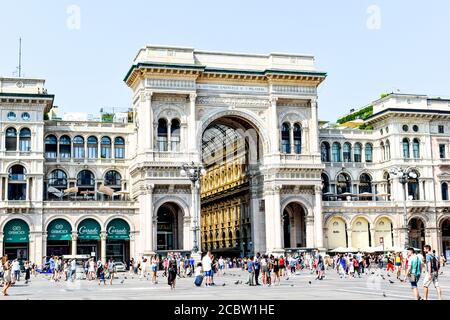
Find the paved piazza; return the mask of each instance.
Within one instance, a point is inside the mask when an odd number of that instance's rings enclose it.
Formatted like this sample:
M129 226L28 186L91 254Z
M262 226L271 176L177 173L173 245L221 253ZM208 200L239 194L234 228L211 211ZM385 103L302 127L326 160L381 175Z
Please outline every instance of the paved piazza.
M131 276L127 273L119 273L119 279L115 280L112 286L108 284L99 286L97 281L78 280L73 283L61 281L57 283L49 281L49 277L40 275L32 279L31 284L25 285L23 280L9 290L10 296L6 297L1 296L0 300L110 300L139 300L146 299L151 300L164 299L175 300L179 299L194 300L263 300L267 299L280 300L324 300L328 299L357 300L412 300L412 294L409 283L401 283L392 277L385 276L385 281L378 275L377 269L374 275L366 275L359 278L350 279L346 278L342 279L332 270L327 271L325 280L319 281L314 279L314 275L304 271L295 276L281 282L281 286L263 287L252 287L242 284L234 284L240 280L245 284L247 273L237 269L227 270L225 276L215 276L216 287L194 287L193 278L185 278L177 279L177 288L172 292L167 284L167 278L159 277L159 284L153 285L150 280L140 280L135 276ZM440 284L444 293L444 299L448 300L450 289L450 267L446 266L440 278ZM433 287L430 291L430 300L437 300L436 292ZM420 293L423 294L423 290L420 286ZM395 283L390 283L391 278ZM385 270L381 274L386 275Z

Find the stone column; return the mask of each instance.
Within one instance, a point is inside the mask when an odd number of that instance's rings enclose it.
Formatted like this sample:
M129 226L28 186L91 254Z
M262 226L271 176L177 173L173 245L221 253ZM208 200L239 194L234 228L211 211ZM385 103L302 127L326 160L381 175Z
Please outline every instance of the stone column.
M279 153L280 151L280 134L278 124L277 103L278 98L272 96L270 99L271 104L270 109L270 117L269 134L272 138L272 148L271 152L274 153Z
M4 236L3 231L0 231L0 256L3 256L4 254Z
M130 232L130 236L129 234L130 240L129 240L130 242L130 261L131 259L131 258L138 259L139 256L136 251L136 231Z
M104 265L106 262L106 245L107 233L106 231L102 231L100 235L101 241L101 253L100 251L101 256L101 260Z
M172 141L171 132L171 121L168 121L167 126L167 151L170 152L172 151L172 143L171 139Z
M281 252L283 247L281 242L282 238L281 233L281 221L282 219L280 209L280 194L281 186L275 186L265 186L265 210L266 242L266 250L272 253L277 253Z
M311 116L310 137L310 141L309 145L312 146L310 150L312 154L319 154L319 149L318 128L318 115L317 100L315 99L311 99Z
M371 247L375 247L376 245L375 233L375 229L374 228L370 228L370 239L369 246Z
M47 232L43 232L42 235L42 242L41 240L42 246L41 254L39 257L35 257L40 259L44 256L47 256L47 239L48 235Z
M348 243L348 247L352 247L352 230L351 228L347 228L347 235Z
M141 212L144 216L144 224L141 232L144 236L145 241L144 248L144 254L154 254L155 246L156 242L154 242L154 238L153 236L154 230L153 216L157 214L153 212L153 196L154 184L146 184L145 205L145 212Z
M145 135L141 141L144 141L145 145L145 150L149 150L153 149L154 143L155 142L153 142L155 138L153 134L151 125L154 121L153 117L152 102L152 98L153 92L147 92L146 95L146 105L145 107L146 111L144 114L146 115L145 119L141 120L142 125L143 124Z
M324 248L323 243L323 224L322 203L322 190L321 186L315 186L315 200L314 215L315 237L315 246L320 249Z
M188 131L189 141L187 145L189 152L195 152L197 151L196 144L197 144L196 133L197 128L195 111L195 105L197 94L193 93L189 94L190 103L188 121Z
M77 246L78 232L76 231L72 231L71 242L71 254L73 255L77 255Z
M290 153L293 154L295 153L294 146L294 128L292 124L291 123L289 129L290 145Z
M314 248L314 233L315 229L314 222L314 216L310 215L309 215L305 217L306 223L306 246L309 248Z

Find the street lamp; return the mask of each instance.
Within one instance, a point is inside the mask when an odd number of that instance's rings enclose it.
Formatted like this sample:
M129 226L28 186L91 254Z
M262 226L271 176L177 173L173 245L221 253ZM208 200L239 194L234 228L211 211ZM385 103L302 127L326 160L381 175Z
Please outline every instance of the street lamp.
M193 230L194 240L192 252L194 254L199 254L199 233L198 235L200 229L199 224L199 217L200 207L197 208L197 199L199 195L200 185L199 181L201 177L206 174L206 171L201 164L196 164L193 162L190 164L184 163L180 171L180 175L184 177L188 177L192 184L192 190L193 212L193 219L194 225Z
M390 173L399 178L399 182L402 184L404 197L403 201L404 209L404 224L405 232L404 245L405 249L410 246L409 245L409 232L407 214L407 209L406 204L407 196L406 185L408 182L409 178L416 179L417 175L415 171L410 168L394 168L390 170Z

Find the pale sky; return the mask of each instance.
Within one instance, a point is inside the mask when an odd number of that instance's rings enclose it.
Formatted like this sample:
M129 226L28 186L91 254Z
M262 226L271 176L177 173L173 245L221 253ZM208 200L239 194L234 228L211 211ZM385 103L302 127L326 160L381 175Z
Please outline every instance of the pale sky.
M0 76L11 76L18 65L18 38L23 38L23 72L24 76L45 78L48 92L56 95L55 102L63 112L79 112L98 113L100 108L127 108L131 106L131 90L122 82L138 49L148 44L187 46L203 50L260 53L280 52L313 54L316 58L316 68L329 74L319 91L320 119L332 121L352 108L361 107L378 98L381 93L399 90L405 93L427 94L433 96L450 97L450 1L391 0L303 1L254 1L250 0L204 1L150 1L84 1L16 0L0 2ZM79 9L79 19L74 19Z

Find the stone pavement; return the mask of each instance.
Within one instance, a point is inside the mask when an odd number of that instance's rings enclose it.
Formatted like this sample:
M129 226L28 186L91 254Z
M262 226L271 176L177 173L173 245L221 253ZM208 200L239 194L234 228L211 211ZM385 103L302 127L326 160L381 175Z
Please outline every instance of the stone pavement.
M135 300L147 299L152 300L163 299L176 300L180 299L199 300L266 300L270 299L297 300L326 300L330 299L347 300L412 300L412 294L409 283L400 283L394 276L388 277L385 271L381 273L385 279L378 275L378 270L373 274L364 275L360 278L339 278L335 271L327 270L325 279L321 281L315 280L315 276L309 272L303 271L297 275L281 280L281 286L273 285L269 287L250 287L244 284L247 279L247 272L236 269L225 270L225 275L215 277L216 286L210 287L194 287L193 278L185 278L177 279L177 285L175 290L171 290L167 284L167 278L159 276L159 283L155 285L149 280L139 280L137 276L126 273L119 273L119 278L114 280L113 285L98 285L97 281L78 280L73 283L62 281L54 283L50 281L48 276L39 275L26 285L22 280L9 290L10 297L0 296L0 300L108 300L112 299ZM450 267L446 267L439 279L440 284L444 292L444 299L448 300L450 296ZM430 298L436 300L436 290L432 286ZM419 289L422 296L423 292L421 279Z

